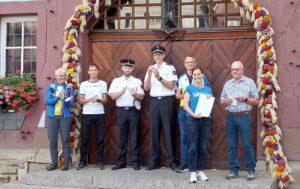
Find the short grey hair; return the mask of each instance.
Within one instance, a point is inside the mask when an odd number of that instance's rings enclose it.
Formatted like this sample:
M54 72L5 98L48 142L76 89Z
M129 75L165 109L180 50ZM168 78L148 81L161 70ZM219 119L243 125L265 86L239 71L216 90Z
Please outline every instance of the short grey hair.
M57 76L61 74L65 74L66 72L67 71L63 68L59 68L55 70L55 76Z

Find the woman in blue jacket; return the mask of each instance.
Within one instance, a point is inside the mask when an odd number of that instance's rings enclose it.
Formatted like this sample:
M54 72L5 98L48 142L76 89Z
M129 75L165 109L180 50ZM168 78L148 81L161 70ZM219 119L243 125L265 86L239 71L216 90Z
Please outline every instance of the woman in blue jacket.
M58 134L60 133L63 151L63 164L61 168L63 170L69 170L70 150L69 143L70 131L71 117L70 108L74 103L74 92L73 88L66 83L66 74L64 68L58 68L55 72L56 81L48 86L46 92L46 114L47 116L46 121L48 132L48 138L50 142L50 152L52 163L45 168L49 171L57 169L58 161L58 150L57 146Z

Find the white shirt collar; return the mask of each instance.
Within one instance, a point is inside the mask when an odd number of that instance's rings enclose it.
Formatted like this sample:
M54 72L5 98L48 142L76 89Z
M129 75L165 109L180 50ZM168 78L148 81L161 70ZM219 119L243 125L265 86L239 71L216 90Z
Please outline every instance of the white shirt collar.
M125 75L122 75L122 80L126 81L129 80L133 79L132 78L132 75L129 76L127 80L126 80Z

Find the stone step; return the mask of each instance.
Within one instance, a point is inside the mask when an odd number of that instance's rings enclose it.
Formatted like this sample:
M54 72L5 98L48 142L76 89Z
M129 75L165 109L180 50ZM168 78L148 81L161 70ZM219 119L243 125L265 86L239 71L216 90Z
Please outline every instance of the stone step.
M64 187L59 187L47 186L43 186L29 185L17 183L8 183L6 184L0 184L0 189L72 189L74 188ZM76 188L79 189L81 188Z
M230 180L226 180L224 177L229 171L215 170L204 170L210 180L207 182L199 182L195 184L190 184L189 181L190 172L176 173L167 168L162 168L158 170L148 171L144 169L137 171L135 171L131 168L122 169L113 171L107 165L103 171L97 169L93 166L89 167L80 171L73 169L66 171L57 170L49 172L43 170L28 174L24 179L24 183L28 185L61 187L80 188L96 188L137 189L153 189L151 188L160 189L183 189L187 188L192 189L196 188L207 189L233 189L231 188L240 189L273 189L274 187L272 179L263 171L257 173L255 181L246 181L246 172L240 172L240 178Z

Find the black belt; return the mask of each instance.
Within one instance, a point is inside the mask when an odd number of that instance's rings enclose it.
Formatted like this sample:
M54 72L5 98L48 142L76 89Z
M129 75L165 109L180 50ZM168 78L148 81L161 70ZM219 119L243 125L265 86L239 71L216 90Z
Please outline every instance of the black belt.
M124 110L129 110L134 108L134 106L125 106L123 107L117 107L117 109Z
M155 97L151 97L151 99L160 100L165 99L172 98L175 96L173 95L171 96L161 96Z
M238 112L234 112L226 111L231 115L246 115L250 113L250 111L244 111Z

